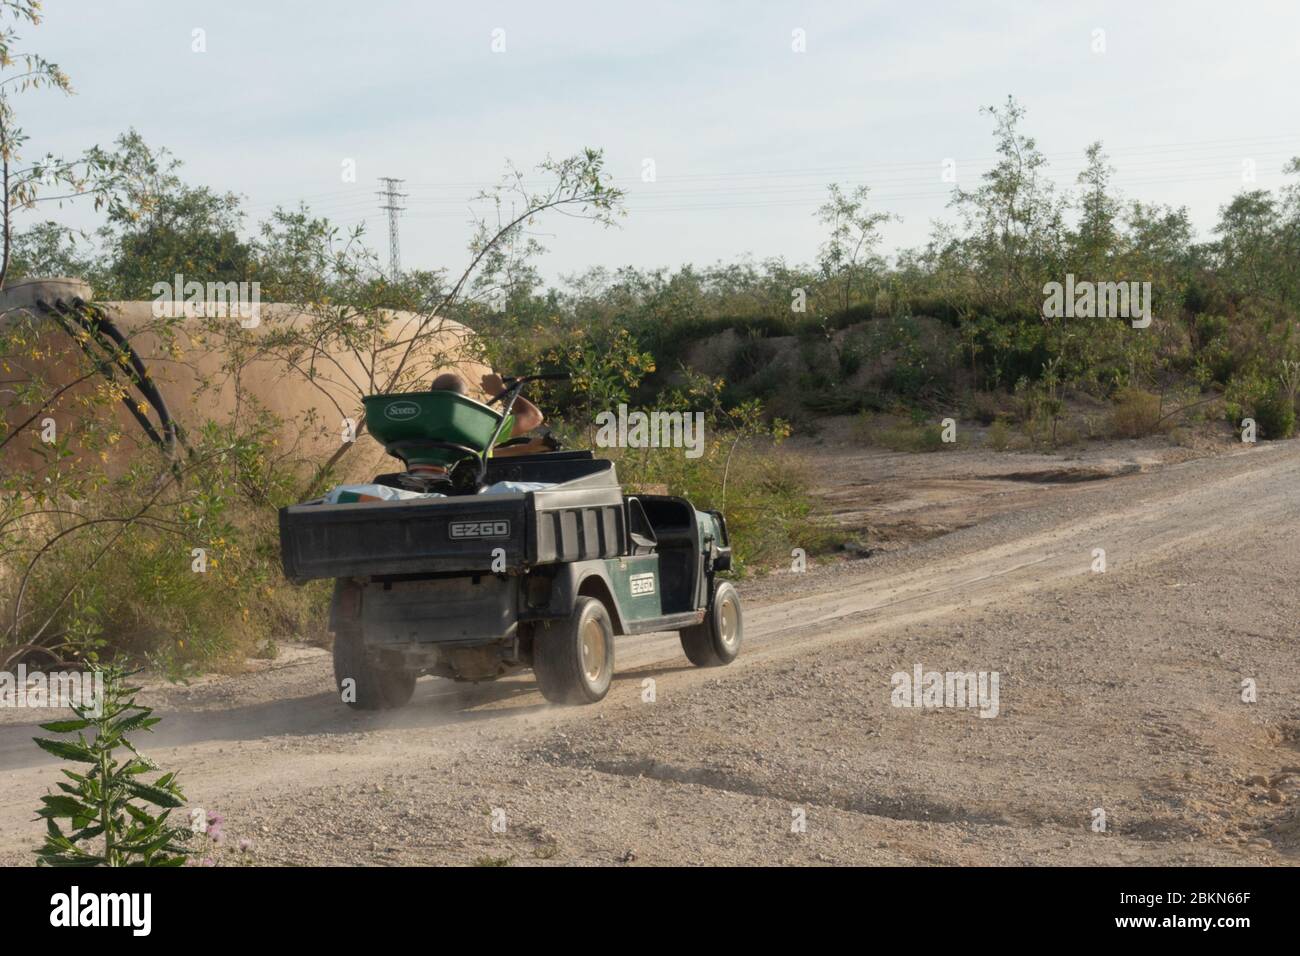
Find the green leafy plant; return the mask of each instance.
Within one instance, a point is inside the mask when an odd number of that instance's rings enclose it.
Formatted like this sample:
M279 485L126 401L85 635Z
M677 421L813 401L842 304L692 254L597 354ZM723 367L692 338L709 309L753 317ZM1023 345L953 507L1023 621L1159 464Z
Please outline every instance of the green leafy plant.
M613 410L621 403L629 403L631 391L656 369L654 357L625 329L620 329L608 334L589 335L579 332L564 344L551 349L545 356L546 362L563 369L570 374L571 406L585 424L585 441L590 444L594 440L596 415L602 411Z
M42 730L57 734L76 734L76 741L34 737L36 744L52 755L90 767L84 774L63 768L62 772L72 783L59 783L61 793L42 796L38 816L48 822L45 843L35 851L41 866L180 866L190 856L184 844L191 831L170 825L169 814L185 802L174 773L167 773L148 784L142 776L159 769L152 761L138 753L126 734L150 729L161 719L152 716L152 710L134 703L139 688L122 686L126 674L114 666L95 670L104 680L97 699L70 704L77 718L40 724ZM66 833L58 820L67 820L70 828ZM130 756L120 760L121 750L129 751ZM146 807L162 808L156 814Z
M1229 383L1225 396L1225 408L1230 421L1237 422L1246 416L1255 419L1259 429L1259 437L1269 440L1285 439L1294 435L1296 419L1295 407L1285 376L1272 377L1261 370L1239 376Z

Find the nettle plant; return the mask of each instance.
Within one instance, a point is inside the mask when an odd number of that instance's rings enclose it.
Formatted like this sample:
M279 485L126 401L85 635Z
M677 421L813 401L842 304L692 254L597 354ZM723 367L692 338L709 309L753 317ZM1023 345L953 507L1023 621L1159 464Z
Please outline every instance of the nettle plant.
M48 733L77 735L75 741L34 737L36 744L53 755L89 767L84 773L64 768L62 772L72 783L59 783L60 794L46 794L37 815L47 821L45 843L35 851L39 864L53 866L181 866L187 862L190 854L184 843L191 835L190 829L170 825L170 811L183 806L185 798L171 772L148 784L142 777L160 769L132 745L126 734L150 729L161 719L152 716L152 710L134 703L139 688L122 686L126 674L114 667L102 668L103 688L101 699L70 704L77 718L40 724ZM68 820L68 830L59 824L59 820Z

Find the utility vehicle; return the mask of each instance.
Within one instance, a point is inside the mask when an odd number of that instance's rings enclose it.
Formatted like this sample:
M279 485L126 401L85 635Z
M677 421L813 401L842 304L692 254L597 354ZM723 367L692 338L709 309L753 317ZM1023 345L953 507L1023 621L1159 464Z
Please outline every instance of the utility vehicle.
M718 511L699 512L684 497L623 493L612 461L595 458L590 451L552 451L511 456L492 453L512 423L511 408L527 383L555 375L507 378L499 410L448 390L365 397L367 428L407 470L377 477L374 482L427 497L331 504L321 499L280 509L280 530L283 573L294 583L333 578L335 585L330 615L336 680L345 703L360 709L398 708L410 700L418 676L430 674L471 681L491 680L529 665L545 698L556 703L592 703L606 696L614 672L615 636L677 630L688 660L701 667L728 664L740 651L743 629L741 602L734 586L718 576L731 567L731 547L724 518Z

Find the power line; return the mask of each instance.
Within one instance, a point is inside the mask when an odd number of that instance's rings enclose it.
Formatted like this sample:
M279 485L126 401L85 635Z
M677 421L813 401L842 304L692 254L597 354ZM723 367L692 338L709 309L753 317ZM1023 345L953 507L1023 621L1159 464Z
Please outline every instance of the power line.
M935 159L778 169L721 171L660 175L658 185L647 190L637 177L613 177L613 183L626 185L630 200L636 191L663 197L688 195L697 190L704 194L823 190L827 180L850 174L844 185L869 185L881 190L904 185L920 188L932 178L936 163ZM1240 159L1244 153L1261 162L1295 155L1296 134L1214 139L1185 142L1122 146L1104 150L1116 167L1116 181L1126 180L1128 172L1168 166L1193 170L1206 164ZM424 183L395 180L413 191L397 195L415 204L461 210L471 207L473 200L462 196L440 196L438 191L489 188L486 182L454 182ZM348 212L371 201L355 197L364 186L300 197L297 201L319 200L312 212ZM1082 169L1085 165L1076 152L1048 154L1050 178ZM962 179L969 181L970 170L981 172L998 157L956 157L957 166L969 172ZM283 201L264 201L246 204L248 211L283 205ZM805 183L788 181L814 179ZM777 180L780 185L762 180Z
M869 174L876 170L913 169L928 171L940 165L937 157L932 159L806 167L801 169L737 170L659 175L658 182L688 181L820 176L854 172ZM1294 146L1282 145L1300 140L1300 135L1288 134L1279 136L1240 138L1106 148L1102 151L1108 158L1124 160L1129 154L1159 156L1171 153L1197 153L1230 151L1222 158L1233 158L1240 155L1240 150L1260 149L1293 150ZM480 182L455 182L429 183L413 182L411 188L419 190L489 188L492 184ZM1043 153L1050 165L1079 164L1079 152ZM996 154L977 157L954 157L959 165L982 167L1000 159ZM611 176L613 184L636 184L639 176ZM538 186L546 184L547 179L523 180L523 185ZM1164 158L1165 162L1179 162L1174 158Z
M703 197L718 201L732 197L745 198L751 195L770 196L795 193L815 193L823 197L830 183L826 181L810 181L801 183L751 183L705 187L693 184L685 188L659 184L638 186L627 190L625 196L628 203L652 203L690 197ZM1152 181L1133 179L1134 175L1149 176L1156 175L1160 180L1183 181L1180 175L1219 170L1224 178L1240 173L1237 158L1207 157L1190 161L1161 160L1128 164L1114 170L1113 185ZM858 178L839 181L839 185L847 187L862 185L872 187L872 201L889 194L889 190L898 188L927 189L937 194L951 191L954 183L941 181L936 170L927 174L896 178ZM411 208L419 212L437 207L452 210L470 208L464 200L456 198L424 198L417 196L410 200ZM1068 167L1049 167L1041 176L1062 188L1074 188L1074 175L1087 167L1083 163ZM1253 158L1262 163L1291 157L1290 151L1270 154L1257 153ZM968 172L963 178L963 183L977 183L977 178Z

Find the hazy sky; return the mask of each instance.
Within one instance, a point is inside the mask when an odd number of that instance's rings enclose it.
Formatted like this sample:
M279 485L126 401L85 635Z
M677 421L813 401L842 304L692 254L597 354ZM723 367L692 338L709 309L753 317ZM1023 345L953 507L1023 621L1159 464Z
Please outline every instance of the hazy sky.
M871 185L876 206L903 218L885 229L888 250L921 243L948 200L941 164L952 157L960 184L972 186L992 156L991 122L978 109L1015 94L1028 110L1028 125L1062 184L1072 184L1088 142L1103 139L1126 196L1188 206L1203 235L1220 205L1243 186L1243 161L1253 159L1259 188L1276 188L1284 160L1300 153L1300 2L1210 2L862 2L444 3L385 0L46 0L46 20L18 45L52 58L70 74L78 95L25 94L15 105L31 139L26 152L72 153L133 127L183 160L187 180L245 194L251 219L301 198L339 223L366 222L370 239L386 260L387 224L375 193L380 175L405 178L408 208L400 223L405 267L457 266L469 234L467 198L497 178L507 158L525 166L590 145L605 149L610 171L629 192L628 216L616 230L551 219L536 226L550 250L541 267L548 278L596 264L651 266L773 256L810 262L822 232L813 215L829 182ZM94 220L87 212L52 211L47 215L79 226ZM356 183L341 181L346 159L356 163ZM654 161L656 182L642 182L644 160ZM193 52L195 29L203 29L207 52ZM806 52L792 50L794 30L806 36Z

